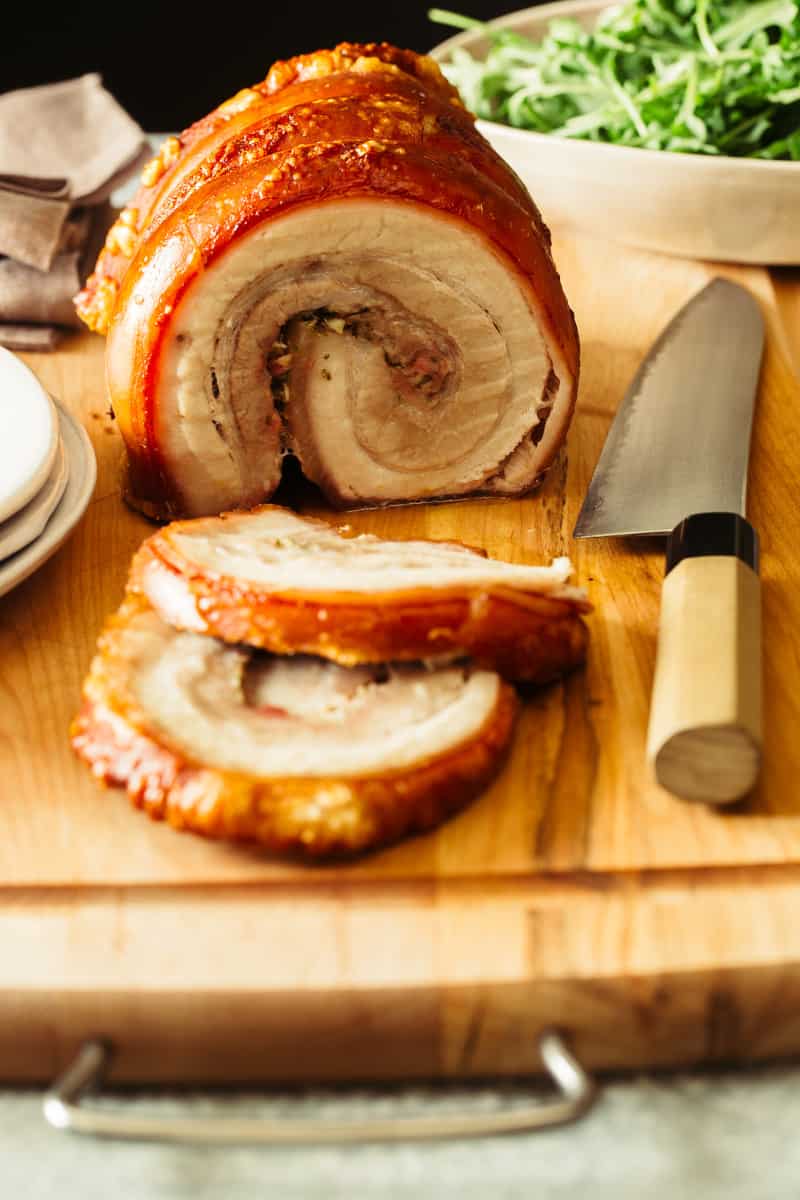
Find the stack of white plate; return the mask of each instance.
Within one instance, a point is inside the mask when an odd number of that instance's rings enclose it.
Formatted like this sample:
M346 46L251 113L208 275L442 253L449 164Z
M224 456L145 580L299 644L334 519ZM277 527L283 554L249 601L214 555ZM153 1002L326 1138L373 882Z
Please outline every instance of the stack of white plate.
M80 424L48 395L31 371L13 354L0 347L0 596L22 581L58 549L87 508L96 477L96 462L89 438Z

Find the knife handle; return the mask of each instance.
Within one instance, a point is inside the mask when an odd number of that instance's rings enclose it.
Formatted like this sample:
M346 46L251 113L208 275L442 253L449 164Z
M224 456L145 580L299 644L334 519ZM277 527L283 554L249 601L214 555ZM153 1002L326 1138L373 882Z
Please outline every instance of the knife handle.
M736 801L754 788L760 770L762 741L761 612L757 533L738 513L712 513L690 516L672 531L668 544L647 752L659 784L680 797L720 804Z

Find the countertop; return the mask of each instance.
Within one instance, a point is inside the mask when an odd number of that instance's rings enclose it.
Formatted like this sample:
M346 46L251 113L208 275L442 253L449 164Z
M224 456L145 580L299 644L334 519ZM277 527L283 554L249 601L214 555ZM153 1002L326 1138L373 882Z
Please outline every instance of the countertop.
M283 1149L101 1143L49 1130L41 1115L40 1091L0 1092L0 1172L3 1200L244 1200L258 1196L287 1200L411 1200L489 1200L565 1200L573 1197L613 1200L796 1200L800 1186L800 1067L777 1066L744 1073L711 1073L607 1082L594 1109L577 1124L543 1133L460 1142ZM354 1107L388 1110L397 1103L404 1112L441 1103L441 1093L419 1089L388 1099L385 1092L341 1096L333 1093L263 1099L235 1094L184 1097L180 1104L206 1114L219 1106L228 1117L234 1112L321 1111L348 1116ZM448 1100L460 1097L473 1105L493 1107L504 1092L483 1087L468 1094L447 1091ZM175 1102L163 1096L126 1099L124 1103L169 1113Z

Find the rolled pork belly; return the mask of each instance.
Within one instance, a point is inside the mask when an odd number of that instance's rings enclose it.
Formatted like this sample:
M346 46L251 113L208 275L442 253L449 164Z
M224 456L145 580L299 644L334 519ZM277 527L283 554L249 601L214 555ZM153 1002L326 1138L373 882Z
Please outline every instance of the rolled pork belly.
M511 735L517 704L513 689L494 673L463 665L430 670L419 664L345 668L318 658L272 656L171 627L139 596L129 596L105 629L84 688L84 705L72 728L73 746L101 782L125 786L135 806L175 827L212 837L254 842L273 851L290 851L314 857L360 852L434 826L478 795L498 771Z
M333 505L343 507L479 494L519 494L533 487L560 447L574 406L579 356L577 331L551 255L549 234L524 186L477 132L473 120L433 61L386 45L344 46L275 65L263 83L244 91L166 146L145 169L139 194L113 227L96 269L76 303L87 325L108 335L107 376L110 397L129 455L128 495L133 505L158 518L205 515L254 506L270 496L280 482L283 456L291 452Z

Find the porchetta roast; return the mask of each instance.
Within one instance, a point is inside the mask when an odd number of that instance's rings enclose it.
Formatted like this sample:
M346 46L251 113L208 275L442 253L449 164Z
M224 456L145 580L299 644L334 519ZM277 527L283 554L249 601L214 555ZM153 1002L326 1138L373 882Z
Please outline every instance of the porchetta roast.
M285 453L297 455L303 471L337 507L479 493L519 494L531 488L558 450L573 409L578 370L578 335L552 259L548 233L524 186L477 132L472 118L432 60L388 45L346 45L274 65L264 81L244 90L180 136L169 138L145 171L139 193L114 226L77 306L88 326L107 334L107 378L111 401L129 456L128 496L139 508L156 517L215 515L226 509L253 507L274 493Z

